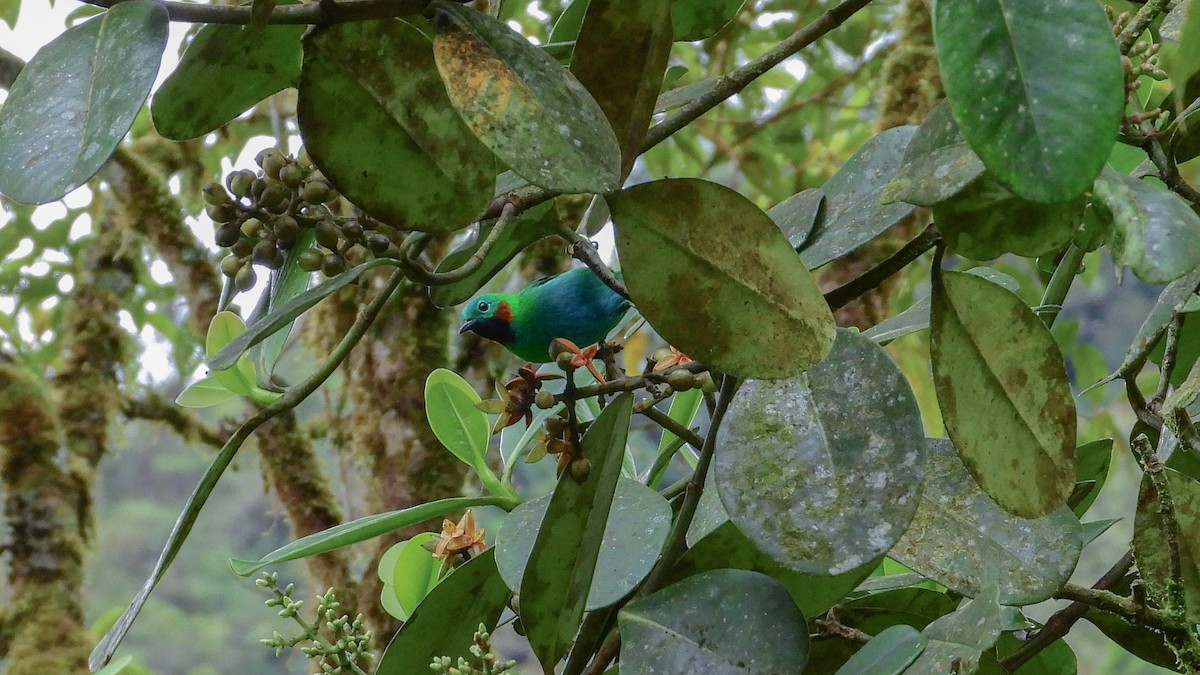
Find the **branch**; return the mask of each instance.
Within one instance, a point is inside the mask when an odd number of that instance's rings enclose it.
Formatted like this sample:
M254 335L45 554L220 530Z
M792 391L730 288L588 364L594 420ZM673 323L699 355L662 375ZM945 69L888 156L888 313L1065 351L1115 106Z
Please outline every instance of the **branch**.
M197 441L219 448L224 444L224 439L218 431L209 427L195 415L169 401L158 392L150 391L140 398L128 398L123 402L122 411L126 418L159 422L165 424L180 436L189 441Z
M573 392L569 394L565 391L561 394L555 395L555 403L575 401L585 398L618 393L636 391L644 388L650 384L667 384L669 374L676 371L699 373L709 370L707 366L697 361L690 362L660 371L654 372L649 372L637 377L623 377L610 380L604 383L575 388Z
M330 24L422 14L430 0L344 0L336 3L318 3L275 6L267 18L267 24ZM215 24L248 25L252 23L252 9L250 5L235 6L200 4L170 0L160 0L159 4L167 9L170 21ZM85 3L108 9L128 0L81 0Z
M1157 511L1160 518L1168 554L1168 603L1178 601L1182 609L1183 597L1182 593L1183 583L1180 550L1181 542L1180 527L1175 514L1175 506L1170 494L1164 466L1157 456L1147 437L1143 433L1131 441L1131 446L1145 473L1149 478L1155 490L1157 502Z
M1053 595L1055 598L1076 601L1119 616L1133 623L1146 624L1163 631L1179 631L1181 627L1173 623L1162 610L1142 605L1132 598L1127 598L1106 590L1085 587L1069 583Z
M883 283L888 278L901 270L910 263L941 242L941 236L935 225L931 224L926 230L876 266L853 280L826 293L825 298L831 310L836 310L844 306Z
M1118 46L1122 55L1127 54L1136 42L1138 37L1143 33L1153 20L1166 11L1170 0L1149 0L1139 10L1123 29L1117 37Z
M560 228L560 234L570 242L571 255L582 262L594 272L611 290L627 300L632 301L626 288L623 283L608 266L604 263L592 242L578 233L574 228L564 224Z

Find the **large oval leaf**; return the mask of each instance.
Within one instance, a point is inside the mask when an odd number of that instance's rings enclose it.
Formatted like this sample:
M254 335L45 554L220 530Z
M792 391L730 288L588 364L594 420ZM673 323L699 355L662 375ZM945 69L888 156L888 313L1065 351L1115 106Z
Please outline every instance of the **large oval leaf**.
M621 152L621 177L627 176L641 151L671 51L672 35L670 0L591 0L588 4L571 63L571 71L592 95L606 116L616 136Z
M1030 201L1015 196L987 173L952 198L933 206L934 218L946 239L948 251L975 260L991 260L1009 252L1030 258L1061 252L1071 241L1082 220L1087 200L1082 196L1066 202L1050 204Z
M164 137L175 140L186 140L207 134L233 119L268 96L297 83L301 64L301 38L306 26L273 25L262 29L232 25L209 25L202 28L189 45L175 70L162 84L152 100L151 113L156 130Z
M753 572L738 570L716 570L691 577L648 596L631 602L620 611L618 623L622 639L621 669L631 673L704 673L708 675L740 675L801 672L807 660L809 640L804 618L783 588L769 577Z
M476 468L483 467L490 473L490 468L486 467L485 459L490 431L490 425L486 414L474 406L482 400L477 392L458 374L442 367L431 372L426 380L424 392L426 413L430 427L440 442L458 458L468 465Z
M793 195L769 209L767 213L787 237L790 243L798 249L804 245L819 220L825 197L819 189L810 188Z
M492 550L488 550L458 568L433 588L395 635L380 658L374 675L410 675L427 672L434 657L449 656L455 664L459 658L471 658L470 649L474 645L473 636L482 623L488 631L494 629L512 594L498 574Z
M567 471L558 481L541 524L520 585L520 615L531 647L545 671L551 672L570 646L582 617L594 574L624 457L633 397L627 393L613 400L587 430L582 441L582 454L591 464L589 475L580 483Z
M904 153L897 175L884 189L881 198L886 202L898 200L921 206L931 206L955 195L985 172L984 165L967 143L954 119L947 102L943 101L932 109L915 133Z
M616 603L636 587L650 571L656 562L669 532L671 523L671 508L664 498L652 489L624 477L618 482L587 598L585 610L589 611ZM519 590L527 562L552 497L548 495L541 498L523 503L507 516L496 537L497 564L503 578L510 588Z
M1125 98L1123 69L1109 23L1099 3L1068 0L1032 4L1024 0L935 0L933 12L935 42L944 86L954 115L969 143L989 170L1020 196L1033 201L1060 202L1074 198L1087 190L1104 165L1115 142Z
M1027 519L1046 515L1065 502L1075 483L1075 405L1061 354L1045 324L1012 292L974 274L934 271L932 286L930 353L935 387L946 429L978 483L1000 506Z
M927 638L913 627L903 624L891 626L872 638L849 660L837 671L835 675L899 675L921 654L927 642Z
M698 179L668 179L641 184L607 197L617 231L617 245L629 291L639 310L664 339L687 354L719 370L744 377L778 378L790 376L816 363L828 352L834 336L833 318L813 278L772 220L743 196L723 186Z
M434 41L435 60L453 105L472 132L515 172L539 187L570 193L604 193L619 187L621 179L620 147L603 111L581 83L556 61L498 20L449 0L436 0L430 5L438 14L437 24L450 24Z
M39 51L19 73L0 112L0 192L17 202L39 204L59 199L89 179L101 167L130 128L155 79L167 38L168 13L163 6L150 0L134 0L117 4L103 14L67 30Z
M479 216L491 201L495 161L454 113L437 71L428 38L410 24L394 19L337 24L316 29L304 38L304 58L297 112L299 128L309 155L323 173L348 199L378 218L407 229L442 231L462 228Z
M1093 197L1099 217L1113 224L1112 254L1116 264L1130 267L1138 277L1151 284L1165 284L1180 278L1200 266L1200 217L1173 193L1144 181L1106 169L1094 184Z
M963 594L976 595L989 583L999 583L999 598L1002 603L1012 605L1032 604L1049 598L1068 580L1076 565L1082 545L1082 531L1077 519L1068 508L1060 507L1042 518L1026 519L1011 515L981 491L964 466L948 439L928 439L927 473L919 508L908 529L888 555L915 571Z
M815 269L862 246L910 214L916 207L903 202L883 204L883 195L889 181L896 176L906 149L916 131L916 126L903 126L886 130L869 140L820 188L825 199L823 214L800 252L801 258L810 269Z
M924 436L919 408L905 377L883 349L864 336L841 330L828 357L809 372L787 380L746 382L738 393L719 432L714 469L718 491L729 517L758 547L786 567L809 574L828 575L843 573L885 553L900 537L916 511L924 466Z
M1164 471L1177 525L1179 562L1187 617L1194 623L1200 615L1200 491L1200 482L1168 467ZM1167 598L1170 579L1170 567L1168 541L1160 511L1160 496L1150 473L1145 473L1141 482L1134 525L1133 546L1139 570L1152 596L1161 604Z

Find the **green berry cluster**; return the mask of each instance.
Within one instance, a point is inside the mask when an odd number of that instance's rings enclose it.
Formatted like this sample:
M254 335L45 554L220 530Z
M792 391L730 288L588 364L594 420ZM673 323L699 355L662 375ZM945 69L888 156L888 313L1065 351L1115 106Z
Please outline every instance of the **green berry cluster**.
M435 657L429 668L434 672L449 675L500 675L511 670L517 665L515 661L500 661L492 649L490 642L490 634L484 624L480 624L470 648L471 661L460 657L456 665L452 665L452 659L447 656Z
M396 256L399 250L393 240L398 230L370 218L340 215L335 211L339 195L319 171L306 162L290 157L271 147L259 153L255 160L260 170L239 169L226 175L225 184L209 183L202 188L207 213L217 226L215 238L217 245L229 250L220 264L222 273L233 280L239 290L247 290L256 284L256 265L275 271L283 267L287 256L307 230L312 230L316 245L297 256L297 264L305 271L336 275L372 256Z
M289 648L298 646L307 657L318 661L322 674L364 673L358 664L372 657L372 632L366 628L361 613L352 620L338 611L340 606L332 588L317 596L317 613L313 622L304 619L300 612L303 601L293 600L294 584L289 584L283 589L279 589L277 573L264 572L262 577L256 580L256 585L270 590L274 596L265 603L269 607L280 607L279 617L293 619L302 629L301 635L288 639L276 630L270 638L261 639L260 643L275 650L276 656L280 656Z

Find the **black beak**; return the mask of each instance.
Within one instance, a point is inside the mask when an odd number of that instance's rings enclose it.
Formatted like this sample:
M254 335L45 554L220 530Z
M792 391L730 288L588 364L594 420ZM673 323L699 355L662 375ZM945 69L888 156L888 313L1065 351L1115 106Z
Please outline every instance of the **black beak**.
M462 323L458 331L459 335L466 332L473 331L479 322L479 321L475 319L471 319L466 321Z

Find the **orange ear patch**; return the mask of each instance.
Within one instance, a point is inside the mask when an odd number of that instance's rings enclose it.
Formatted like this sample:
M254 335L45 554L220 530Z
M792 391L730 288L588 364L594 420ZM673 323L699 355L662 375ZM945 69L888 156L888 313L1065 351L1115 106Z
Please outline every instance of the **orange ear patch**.
M510 305L507 301L501 301L498 306L495 313L495 316L506 323L511 323L513 316Z

